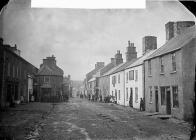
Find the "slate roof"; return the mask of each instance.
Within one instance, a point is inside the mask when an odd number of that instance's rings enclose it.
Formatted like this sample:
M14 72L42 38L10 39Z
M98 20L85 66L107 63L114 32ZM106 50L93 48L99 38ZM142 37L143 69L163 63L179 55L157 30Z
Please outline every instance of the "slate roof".
M170 40L162 46L156 50L153 54L149 56L146 60L150 59L166 54L176 50L180 49L184 46L194 38L196 37L196 27L195 25L193 26L188 28L183 32L179 35L178 35Z
M134 59L128 62L125 62L118 68L111 73L112 74L125 70L126 66L127 67L136 61L138 59Z
M108 64L102 68L100 70L100 75L102 75L106 73L110 70L116 66L112 63L110 63Z
M114 71L123 65L125 63L122 63L118 65L110 70L101 76L107 76L114 72Z
M63 70L59 68L60 67L53 65L55 66L50 66L43 64L39 70L37 75L50 75L63 76Z
M142 65L145 59L157 50L150 50L148 51L147 51L144 55L140 57L134 62L130 65L126 67L126 69L140 65Z

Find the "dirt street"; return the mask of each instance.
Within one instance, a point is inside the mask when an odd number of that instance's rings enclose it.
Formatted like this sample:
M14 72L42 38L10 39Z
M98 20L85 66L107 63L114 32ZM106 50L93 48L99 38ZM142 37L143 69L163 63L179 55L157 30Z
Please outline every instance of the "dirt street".
M189 125L182 123L177 123L178 121L167 120L163 120L156 118L152 116L147 116L145 112L140 112L132 109L128 107L125 107L113 104L99 103L95 102L91 102L85 99L79 99L75 98L66 103L62 103L56 104L53 112L49 115L42 121L43 127L40 132L40 139L48 140L81 139L89 140L94 139L119 139L152 140L162 139L164 140L169 139L173 140L175 139L180 140L184 140L189 139L190 132L189 131Z

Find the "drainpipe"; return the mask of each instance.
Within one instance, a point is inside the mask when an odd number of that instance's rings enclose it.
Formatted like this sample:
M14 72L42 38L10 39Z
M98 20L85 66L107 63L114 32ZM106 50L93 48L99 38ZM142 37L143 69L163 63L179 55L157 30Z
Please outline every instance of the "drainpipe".
M143 65L142 69L143 73L142 71L143 75L143 94L144 104L145 102L144 106L144 110L146 110L146 105L145 92L145 62L144 60L142 67Z

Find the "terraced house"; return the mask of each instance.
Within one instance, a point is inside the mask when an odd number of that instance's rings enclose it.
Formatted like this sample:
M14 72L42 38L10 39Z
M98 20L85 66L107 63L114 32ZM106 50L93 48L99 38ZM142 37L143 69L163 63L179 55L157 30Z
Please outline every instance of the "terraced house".
M3 108L11 105L11 104L23 102L29 102L31 98L34 94L34 86L35 74L37 73L38 69L30 63L20 56L20 50L18 50L16 45L13 47L7 44L4 44L2 38L0 38L0 107Z
M116 67L122 63L123 63L122 55L120 55L119 56L118 51L114 58L111 58L111 62L105 66L101 69L99 70L98 75L98 79L97 77L99 90L99 95L102 101L104 100L104 98L108 96L110 92L110 87L109 76L110 72L112 72L111 70L115 67Z
M125 71L124 71L126 67L130 65L136 60L137 56L136 47L134 47L134 43L130 43L130 41L129 40L126 54L126 62L122 63L117 69L110 73L110 95L115 96L117 101L117 104L124 105L125 105L125 90L124 92L125 86L124 88L125 84ZM121 52L119 51L118 51L117 55L123 55L119 53Z
M127 67L125 69L125 86L124 92L125 90L125 106L131 106L131 107L139 109L140 107L140 98L144 99L144 69L145 71L143 64L144 60L157 49L157 38L154 36L145 36L143 39L143 55L137 59L137 60Z
M194 89L195 71L196 59L196 29L194 21L179 21L177 22L169 22L165 25L166 29L166 43L158 49L146 59L144 63L145 67L145 101L146 110L152 112L159 112L162 114L170 114L174 117L186 120L191 119L193 111L194 111L193 106L193 101L195 100Z

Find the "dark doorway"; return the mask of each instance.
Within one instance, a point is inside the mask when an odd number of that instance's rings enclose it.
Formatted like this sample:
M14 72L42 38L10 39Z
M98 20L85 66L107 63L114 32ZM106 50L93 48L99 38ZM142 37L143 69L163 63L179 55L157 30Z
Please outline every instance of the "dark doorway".
M6 101L9 102L10 102L12 97L11 92L12 94L12 89L11 84L7 84L7 96Z
M166 100L167 98L166 103L166 110L167 114L171 114L171 100L170 87L167 87L166 90Z
M133 107L133 90L134 89L130 88L130 96L129 103L130 107Z
M155 108L156 112L159 112L159 102L158 99L159 101L158 96L158 88L159 87L155 86Z

